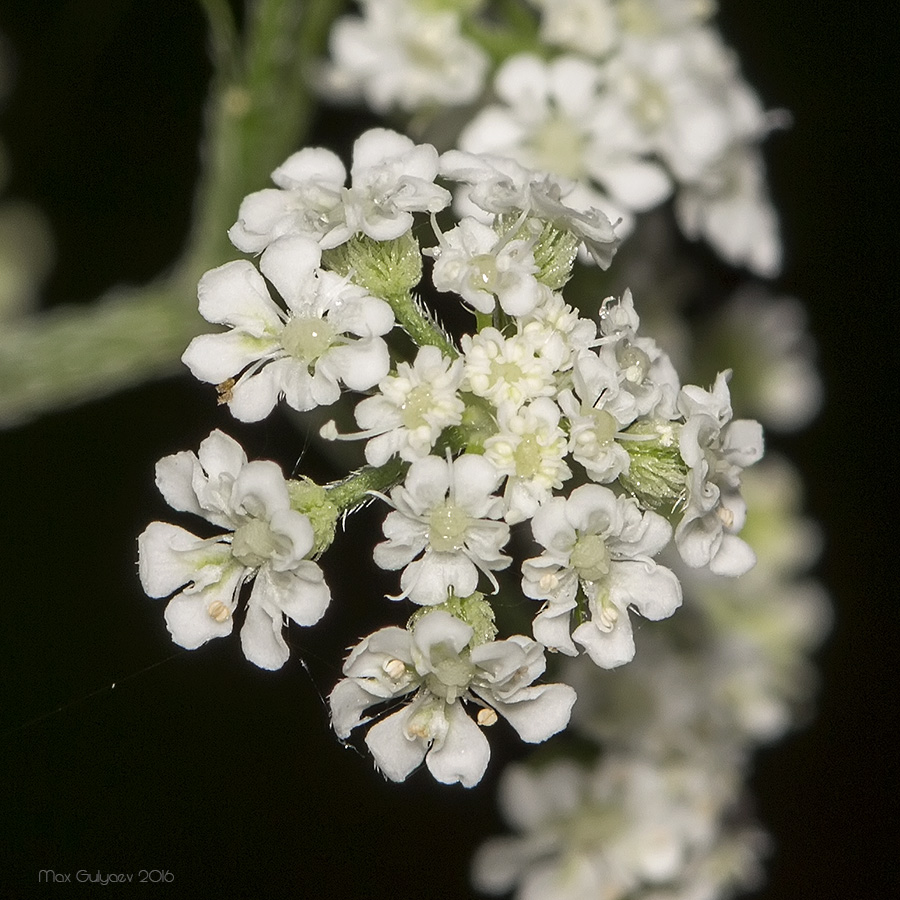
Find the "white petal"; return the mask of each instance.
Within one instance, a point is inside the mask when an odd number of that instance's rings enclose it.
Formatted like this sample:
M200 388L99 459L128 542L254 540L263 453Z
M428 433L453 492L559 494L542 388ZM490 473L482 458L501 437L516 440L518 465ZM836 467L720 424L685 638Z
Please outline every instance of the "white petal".
M464 787L472 787L480 781L486 770L490 755L490 748L487 740L481 730L466 713L460 702L449 705L447 716L449 727L441 747L433 746L426 758L426 765L437 781L447 784L460 782Z
M281 386L279 360L264 366L259 370L243 377L233 386L228 406L232 413L239 421L254 422L262 420L271 413L278 400Z
M225 264L207 272L202 277L198 286L199 310L204 319L214 324L225 324L238 328L256 337L261 337L281 328L281 319L278 308L271 298L262 277L250 261L240 260Z
M280 669L289 658L289 649L282 635L282 619L280 614L274 615L254 601L251 593L244 624L241 630L241 644L245 657L260 668L271 670Z
M622 156L603 159L603 165L598 165L592 173L609 191L613 198L630 209L639 212L655 207L664 201L672 191L672 184L664 169L654 162Z
M346 178L346 170L339 157L331 151L324 148L305 148L293 154L272 173L272 180L280 187L286 189L294 189L309 183L317 183L335 190L340 190L344 185Z
M236 586L229 583L223 583L220 590L191 594L178 594L169 601L165 611L165 621L174 643L187 649L195 649L212 639L226 636L232 632L233 620L230 614L221 622L209 614L209 606L217 601L223 603L232 611L234 606L233 597Z
M730 534L725 534L717 551L710 562L710 571L715 574L731 577L737 577L746 573L756 564L756 555L747 543L737 536Z
M260 606L283 613L296 623L304 627L316 624L323 617L332 596L318 565L309 561L304 561L293 570L282 572L274 572L269 565L263 566L257 576L251 596L251 601L255 598Z
M756 420L734 420L727 427L723 435L723 450L728 460L733 463L742 467L747 467L757 462L762 458L764 450L764 442L762 426Z
M300 305L299 300L316 291L315 273L321 261L321 249L315 241L305 235L290 235L281 238L270 244L260 259L260 270L275 287L290 308L295 309Z
M203 540L177 526L160 522L152 522L138 538L139 556L139 575L143 589L149 597L162 598L192 582L202 587L219 581L233 562L230 545L214 540Z
M457 596L464 597L471 595L476 590L478 579L478 569L463 553L446 553L429 550L421 560L409 564L401 576L401 589L408 594L410 600L421 605L433 605L445 602L448 596L448 589L452 586Z
M156 484L163 497L172 508L179 511L191 512L200 516L205 515L193 487L194 474L199 467L198 459L193 452L183 451L158 460L155 468Z
M334 366L341 380L352 390L363 391L373 387L387 375L390 368L390 358L385 341L378 337L359 340L330 350L327 355L329 360Z
M572 707L576 699L576 694L573 688L565 684L549 684L522 688L515 696L515 702L501 702L489 697L484 697L497 711L507 719L523 740L529 743L538 743L563 730L568 724Z
M532 628L535 639L549 649L571 656L577 656L577 650L570 636L570 627L571 607L574 603L570 606L562 607L556 604L550 604L535 617Z
M275 512L290 509L290 501L287 486L280 468L277 463L269 460L253 460L243 467L234 484L232 495L235 510L240 514L248 514L255 517L269 519Z
M200 335L192 339L181 358L182 362L188 367L194 377L206 383L218 384L238 374L253 363L280 349L280 344L277 340L255 338L241 331L234 330L223 333Z
M623 608L611 632L603 632L592 622L586 622L576 628L571 637L586 649L591 659L601 668L612 669L633 660L635 650L632 629L628 612Z
M345 678L340 681L332 691L328 698L331 715L331 724L340 740L344 740L351 734L352 730L365 721L362 716L365 710L380 699L367 692L354 678Z
M431 660L433 649L440 648L441 655L448 649L457 654L463 650L471 639L474 631L468 624L442 610L430 612L416 622L413 639L416 646L420 649L426 660Z
M682 603L682 591L680 582L672 571L651 561L623 561L612 564L610 595L617 607L624 610L629 606L634 606L645 617L652 620L660 620L671 616Z
M406 728L409 717L419 707L414 703L378 722L369 729L365 741L379 769L392 781L401 782L416 768L422 763L428 747L422 739L409 737Z
M219 479L221 475L229 475L232 479L237 477L243 466L247 464L247 458L241 446L237 441L217 429L200 443L197 454L200 464L211 482Z
M404 155L416 147L411 139L392 130L381 128L373 128L363 133L355 142L353 148L353 161L351 171L351 178L355 188L366 182L366 178L371 177L371 170L382 166L387 159ZM436 150L433 164L436 170Z

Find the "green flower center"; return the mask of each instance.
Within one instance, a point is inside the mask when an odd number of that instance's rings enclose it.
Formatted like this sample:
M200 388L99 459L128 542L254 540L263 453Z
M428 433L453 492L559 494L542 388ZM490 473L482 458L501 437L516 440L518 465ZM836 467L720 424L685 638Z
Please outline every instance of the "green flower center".
M579 537L570 555L570 563L576 569L581 580L592 582L599 581L609 573L610 559L608 551L604 541L599 535L589 534Z
M491 377L494 384L498 384L502 382L509 384L515 384L523 378L523 373L518 363L496 359L491 361L490 368Z
M538 130L531 140L530 145L537 168L544 169L574 180L582 179L585 175L584 154L587 141L584 135L573 120L565 114L557 112Z
M422 384L412 389L401 407L401 420L404 427L411 430L427 425L426 415L433 406L433 393L430 385Z
M271 558L278 549L277 540L265 522L259 519L252 519L234 531L231 548L233 557L249 568L257 568Z
M522 437L514 452L514 459L516 467L516 474L521 477L528 478L533 478L539 473L543 456L540 444L534 434L529 434Z
M430 546L437 551L447 552L460 550L464 546L466 532L469 525L469 518L465 511L453 503L448 501L433 509L429 517L429 528L428 533Z
M496 293L499 286L500 277L496 263L496 257L492 254L487 253L475 256L470 260L471 270L469 278L469 284L473 289L492 293Z
M291 319L286 325L282 333L281 342L285 350L293 357L309 365L319 359L335 342L336 332L324 318L299 316Z

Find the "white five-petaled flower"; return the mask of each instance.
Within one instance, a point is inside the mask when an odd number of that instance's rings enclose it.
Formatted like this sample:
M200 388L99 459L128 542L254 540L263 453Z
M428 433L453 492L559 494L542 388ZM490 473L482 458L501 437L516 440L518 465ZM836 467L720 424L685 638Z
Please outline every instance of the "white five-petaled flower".
M762 458L764 446L761 425L753 420L733 420L728 383L730 370L719 374L711 392L689 384L681 389L677 406L686 421L679 434L679 451L689 470L687 477L687 499L684 513L675 530L675 543L684 562L693 567L708 566L716 575L741 576L755 564L755 553L737 534L744 524L746 506L739 493L741 470Z
M419 459L429 454L444 429L460 423L465 406L458 393L463 374L463 360L446 358L436 346L426 345L420 348L413 363L399 362L396 374L386 376L379 384L379 393L363 400L356 406L355 415L358 424L365 431L360 435L350 435L346 437L370 437L364 451L369 465L380 466L395 454L408 461Z
M315 540L309 518L291 508L287 486L279 467L272 461L248 461L238 442L215 430L200 445L198 453L182 452L161 459L156 466L156 484L172 508L198 515L228 532L204 540L177 526L153 521L139 537L139 575L146 594L157 599L172 595L165 612L166 623L175 643L192 650L231 631L241 585L255 578L247 603L246 616L240 635L246 659L265 669L279 669L290 655L282 633L285 616L303 627L317 623L331 600L320 566L308 559Z
M634 498L615 495L610 489L589 483L574 490L568 498L554 497L544 503L531 520L534 537L545 549L541 556L527 560L523 565L523 591L528 597L547 601L534 620L534 636L547 647L575 656L574 641L583 646L597 666L612 668L632 660L635 650L628 609L633 606L645 617L655 620L669 617L682 602L680 582L670 570L655 563L652 558L668 544L672 531L665 519L651 511L642 512ZM579 607L579 590L590 616L571 631L571 613Z
M569 196L578 196L574 184L563 185L548 176L536 173L505 157L451 150L440 156L440 174L448 179L469 186L467 197L474 209L490 215L523 214L532 215L574 235L582 244L587 254L602 268L608 268L620 242L609 219L601 210L576 208L562 201Z
M629 118L615 115L608 101L601 68L583 58L565 55L548 63L531 54L519 54L506 60L495 75L494 87L501 104L487 106L471 121L460 136L459 147L465 151L508 156L533 169L592 185L594 205L610 214L615 207L640 212L660 204L671 192L671 181L662 166L646 157L647 144ZM600 184L616 205L610 206L608 197L596 190L593 185Z
M446 601L451 590L457 597L467 597L476 590L479 571L484 572L496 591L497 585L491 572L508 567L511 558L501 552L509 538L509 528L502 520L503 500L493 494L502 477L483 456L464 454L453 461L430 455L411 464L404 485L393 488L388 501L395 509L386 516L383 528L388 540L374 547L374 561L382 568L392 570L402 569L400 598L407 598L420 605L435 605Z
M373 633L353 649L343 667L345 677L329 695L333 727L340 738L346 739L355 728L372 720L363 716L369 707L394 698L412 696L410 704L371 725L365 740L379 768L393 781L404 781L423 761L437 781L470 787L481 781L490 756L490 747L479 726L491 725L499 714L506 718L524 741L536 744L565 728L576 696L573 688L563 684L532 685L545 669L543 650L535 641L520 635L471 647L473 628L443 610L434 610L421 617L410 631L391 626ZM476 725L463 706L463 702L479 707Z
M471 217L464 217L453 230L438 234L440 245L429 252L435 257L432 279L438 291L457 293L472 308L482 313L492 313L497 302L508 315L519 316L529 314L541 300L544 290L535 277L538 270L528 241L520 238L511 239L512 232L503 237L493 228Z
M438 171L438 154L434 147L427 144L417 145L408 137L386 129L370 129L359 137L354 145L350 187L345 189L346 169L337 155L324 148L306 148L292 155L271 176L280 189L267 189L248 195L241 204L238 220L228 232L233 244L245 252L257 253L283 235L303 234L316 240L323 249L336 247L360 233L378 241L396 240L412 228L414 211L436 213L450 204L450 193L433 183Z
M560 426L560 408L548 397L541 397L519 408L507 403L498 410L498 432L486 440L484 445L485 457L493 463L501 473L508 476L504 491L506 509L505 520L511 524L521 522L533 515L539 506L549 498L553 489L558 489L573 474L565 461L567 449L567 436Z
M540 355L535 343L519 333L506 337L495 327L487 327L473 335L463 335L461 342L465 363L463 389L489 400L496 408L508 404L515 408L536 397L547 397L555 394L554 360Z
M204 274L198 289L200 312L208 322L231 326L228 332L196 336L181 358L199 380L221 385L222 397L238 420L258 421L270 413L280 396L294 409L302 411L334 403L340 395L340 382L354 390L368 390L387 374L390 363L386 342L381 338L394 326L394 316L388 304L334 273L319 268L321 250L313 240L297 235L276 240L260 257L260 272L248 261L233 261ZM286 306L285 310L272 300L263 276L275 286Z
M396 107L409 112L437 104L442 106L462 104L474 100L481 91L488 66L488 57L481 48L461 34L459 14L449 9L425 8L437 6L398 0L363 0L364 18L345 16L337 20L330 34L332 64L324 73L324 90L339 98L355 98L361 94L374 110L385 113Z

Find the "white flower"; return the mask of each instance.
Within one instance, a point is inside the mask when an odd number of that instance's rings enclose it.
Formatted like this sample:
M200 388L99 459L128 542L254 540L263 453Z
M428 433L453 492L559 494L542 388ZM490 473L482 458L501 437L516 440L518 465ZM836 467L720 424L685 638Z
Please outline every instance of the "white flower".
M492 215L526 213L571 233L581 242L592 259L602 268L608 268L619 242L609 219L598 209L582 210L563 203L563 198L572 193L575 185L567 185L565 189L559 182L525 168L513 160L504 157L450 150L441 155L440 162L440 174L449 179L470 186L467 197L477 208Z
M362 717L366 709L385 700L413 695L410 703L370 727L365 740L379 768L393 781L403 781L424 760L434 778L443 783L457 783L469 788L482 779L491 751L479 725L489 726L499 714L506 718L524 741L538 744L566 727L575 695L572 688L564 684L532 685L546 667L541 646L521 635L472 647L473 628L441 609L422 616L410 632L393 626L374 633L354 648L343 667L345 677L329 695L333 727L340 738L347 738L353 729L372 720ZM462 702L480 707L476 723L467 715Z
M582 404L571 391L563 391L558 398L558 402L568 421L569 442L568 448L574 459L582 465L591 480L601 483L610 483L629 468L630 458L626 450L616 439L620 427L615 417L599 405Z
M547 601L533 622L535 638L548 647L575 656L573 639L587 650L593 662L604 668L613 668L634 658L634 644L628 609L632 606L652 621L669 617L682 602L681 586L673 573L651 560L670 542L672 531L667 521L652 511L642 512L634 498L616 495L608 488L590 484L575 489L568 498L556 497L545 502L532 518L532 531L536 540L546 548L542 555L523 563L523 591L526 596ZM570 636L572 610L585 606L591 617L577 626Z
M420 348L412 365L403 361L397 365L397 374L386 376L379 384L379 393L363 400L356 406L355 415L358 425L365 430L362 435L347 435L370 437L365 449L366 460L370 465L381 466L392 456L397 455L410 462L428 455L444 429L460 423L465 406L458 393L463 375L463 361L459 358L452 360L442 355L438 347L427 345Z
M475 99L481 91L488 67L488 58L479 46L461 35L459 15L449 10L428 10L406 0L363 0L364 18L346 16L338 19L332 29L329 42L333 63L326 71L323 88L341 99L362 95L374 111L385 113L396 107L408 112L435 105L448 106L463 104Z
M600 184L612 199L615 207L639 212L660 204L671 192L671 181L662 166L644 157L651 149L631 119L608 101L600 68L579 57L563 56L548 63L528 53L509 58L496 73L494 88L503 105L486 106L460 135L459 146L465 151L511 157L529 168L586 183ZM594 206L611 215L604 195L596 192Z
M495 327L487 327L473 335L463 335L461 342L464 358L464 372L463 389L490 400L495 407L507 404L518 407L532 398L551 396L556 392L553 360L538 355L533 342L518 333L507 338Z
M511 233L503 238L492 228L471 217L464 217L454 229L439 235L439 246L430 251L435 258L432 277L434 285L439 291L457 293L473 308L483 313L493 312L496 301L508 315L517 316L526 315L534 309L543 295L542 287L534 277L538 270L529 242L522 239L511 239Z
M559 426L560 408L548 397L541 397L518 409L507 403L498 410L498 432L484 442L484 455L503 474L508 476L504 492L506 507L505 520L511 524L523 521L533 515L539 506L550 497L552 489L559 488L572 474L564 459L567 449L567 436Z
M740 290L717 315L714 326L713 341L741 347L741 356L735 360L742 376L740 383L733 386L737 394L737 405L761 420L766 428L787 432L794 432L806 428L821 408L824 391L822 381L815 362L815 342L808 328L808 316L801 301L789 296L772 296L757 287Z
M498 586L491 572L508 567L510 558L501 552L509 538L509 526L497 520L502 516L503 501L492 494L502 477L483 456L465 454L452 462L431 455L411 464L404 485L392 489L389 502L395 508L384 520L384 533L388 540L374 547L374 560L380 567L391 570L403 569L400 596L422 605L435 605L446 601L451 590L458 597L470 596L476 589L479 571L484 572L496 590Z
M498 792L503 815L520 834L490 839L480 848L474 863L474 882L480 890L502 895L516 887L516 900L623 900L627 898L711 898L729 895L725 885L737 875L726 866L718 873L708 859L722 838L721 815L736 798L735 776L674 758L659 765L628 753L605 754L590 767L561 758L535 768L516 763L506 769ZM696 871L704 863L709 872Z
M748 545L737 536L744 522L746 507L739 493L741 470L759 460L763 454L763 437L760 423L750 420L733 420L727 381L731 375L730 371L719 374L711 392L689 384L683 388L678 399L678 408L686 420L679 437L679 447L682 458L689 468L687 483L687 500L683 516L675 530L675 543L684 562L693 567L708 566L715 574L733 576L744 574L755 563L755 555Z
M145 592L156 599L174 594L165 611L167 625L175 643L190 649L231 632L239 591L244 583L255 578L240 639L246 659L265 669L280 669L290 654L281 632L285 616L301 626L313 625L322 617L331 597L319 566L307 558L313 549L314 533L308 518L291 508L287 486L278 465L269 461L248 461L239 443L215 430L201 444L197 455L186 451L163 458L156 466L156 484L173 509L195 513L228 532L208 539L199 538L177 526L153 521L139 538L139 575Z
M676 418L675 400L680 386L678 375L667 354L651 339L637 336L639 320L635 311L631 292L627 288L620 299L609 297L602 304L600 314L600 348L598 352L583 351L576 359L573 371L573 383L579 398L586 407L601 408L613 416L621 427L627 426L639 417L656 416L663 419Z
M538 305L528 314L518 318L518 331L534 349L535 354L550 361L554 371L558 373L570 370L576 355L592 345L596 336L596 325L592 320L580 317L577 311L565 303L562 295L546 289Z
M241 204L238 220L228 232L233 244L245 252L258 253L280 236L302 233L316 240L323 249L334 248L360 232L378 241L395 240L410 230L413 223L413 212L438 212L450 203L450 193L433 183L438 169L438 153L430 144L416 145L407 137L386 129L371 129L359 136L354 145L350 188L344 188L346 170L336 154L321 148L308 148L295 153L273 173L272 178L281 190L268 189L248 195Z
M762 156L754 145L742 144L734 147L699 174L695 180L683 186L676 197L675 210L679 225L688 238L704 238L728 263L745 267L759 276L771 279L780 272L782 260L782 247L777 214L769 198Z
M758 99L740 77L736 57L724 45L715 30L695 26L670 35L628 37L604 68L610 121L617 120L628 125L647 150L659 155L680 181L693 181L723 156L735 142L757 137L766 131L766 118Z
M619 32L616 14L616 4L610 0L532 0L541 10L540 34L542 42L597 57L602 56L611 49L618 38Z
M204 274L198 289L201 315L209 322L231 326L227 332L199 336L193 339L181 358L199 380L221 385L222 396L237 419L256 422L270 413L280 396L293 408L302 411L334 403L340 395L340 382L356 391L370 388L386 375L390 364L387 346L381 337L395 325L390 306L334 273L319 269L321 249L308 237L296 236L279 239L264 252L260 261L261 275L249 261L233 261ZM275 286L288 309L284 310L271 299L263 275Z

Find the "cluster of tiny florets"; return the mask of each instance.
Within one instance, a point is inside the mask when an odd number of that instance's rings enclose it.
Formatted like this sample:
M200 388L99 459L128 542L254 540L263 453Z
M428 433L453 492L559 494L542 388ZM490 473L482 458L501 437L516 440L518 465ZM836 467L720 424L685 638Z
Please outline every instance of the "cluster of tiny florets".
M165 617L175 642L190 648L230 632L244 585L251 582L240 636L246 657L263 668L279 668L288 658L285 624L315 625L332 599L316 560L329 549L338 517L375 498L388 509L374 563L399 575L395 599L421 608L404 627L390 626L369 635L351 653L330 700L335 731L342 738L367 725L366 743L384 774L401 781L423 761L438 781L475 784L490 756L482 730L502 715L526 742L540 742L566 727L576 692L567 684L538 684L548 650L574 656L583 651L600 668L618 667L634 657L631 616L657 620L671 616L683 601L679 578L658 560L671 544L685 565L737 576L752 566L754 554L738 535L744 518L740 472L763 454L760 426L732 417L726 371L709 389L681 384L667 353L642 333L630 292L602 301L598 319L583 318L562 296L578 247L598 264L608 266L619 239L603 213L569 207L564 187L507 159L453 151L443 154L389 130L365 132L355 145L349 188L343 164L326 149L303 149L274 172L275 187L247 196L230 235L238 248L260 256L226 264L205 274L199 288L201 315L225 329L193 339L183 360L243 422L263 419L281 402L301 412L353 396L359 432L341 434L331 421L322 430L323 438L360 441L367 466L330 486L286 479L273 461L248 461L237 442L216 430L193 452L178 453L159 462L156 482L172 508L201 516L223 533L202 539L174 525L153 522L140 538L140 575L148 595L170 598ZM535 601L532 634L497 639L491 599L512 571L522 595ZM441 296L454 295L475 321L466 333L452 336L439 327L414 291L424 270ZM455 182L479 211L441 228ZM516 555L513 533L533 538L533 555ZM424 229L430 222L434 238L423 251Z

